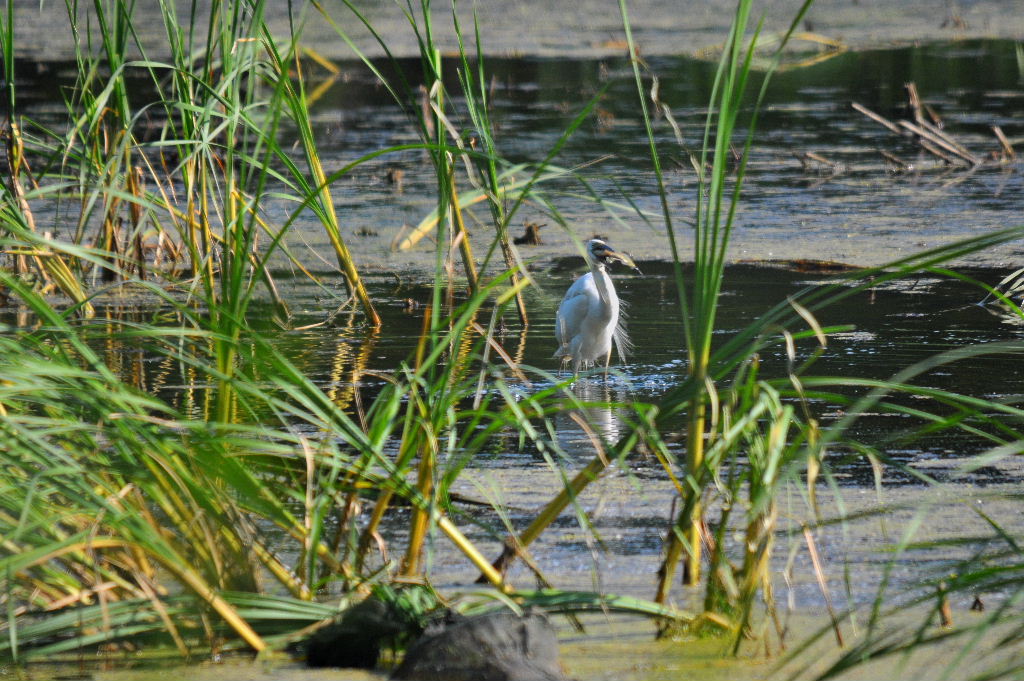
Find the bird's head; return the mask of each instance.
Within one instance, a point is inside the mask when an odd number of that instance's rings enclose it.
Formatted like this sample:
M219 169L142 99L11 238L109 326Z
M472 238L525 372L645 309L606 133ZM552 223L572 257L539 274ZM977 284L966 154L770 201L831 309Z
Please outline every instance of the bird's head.
M607 265L612 261L617 261L622 263L639 273L639 269L633 260L628 254L615 250L602 240L598 239L593 239L587 242L586 249L587 254L590 261L595 264Z

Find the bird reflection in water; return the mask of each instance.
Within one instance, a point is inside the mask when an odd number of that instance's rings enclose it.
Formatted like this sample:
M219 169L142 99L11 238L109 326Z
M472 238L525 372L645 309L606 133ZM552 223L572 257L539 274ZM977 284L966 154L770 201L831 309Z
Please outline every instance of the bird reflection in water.
M582 459L609 452L623 432L621 405L629 399L627 386L592 380L578 380L570 388L580 407L558 413L555 417L559 446L569 457Z

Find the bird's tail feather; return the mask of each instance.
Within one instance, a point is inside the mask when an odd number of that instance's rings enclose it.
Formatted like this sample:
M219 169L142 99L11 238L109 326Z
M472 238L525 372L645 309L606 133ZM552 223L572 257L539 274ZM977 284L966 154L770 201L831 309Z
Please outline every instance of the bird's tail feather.
M620 301L620 305L619 316L613 334L613 338L616 349L621 361L625 362L634 349L634 344L630 338L626 326L625 321L628 316L625 310L627 306L624 301Z

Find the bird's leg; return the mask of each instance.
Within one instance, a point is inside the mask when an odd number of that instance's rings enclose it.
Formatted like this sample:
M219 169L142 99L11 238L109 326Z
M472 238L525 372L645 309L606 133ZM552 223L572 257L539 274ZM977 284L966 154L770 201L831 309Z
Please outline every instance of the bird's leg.
M604 379L607 384L608 381L608 376L609 372L610 360L612 354L612 350L610 347L606 355L604 371Z

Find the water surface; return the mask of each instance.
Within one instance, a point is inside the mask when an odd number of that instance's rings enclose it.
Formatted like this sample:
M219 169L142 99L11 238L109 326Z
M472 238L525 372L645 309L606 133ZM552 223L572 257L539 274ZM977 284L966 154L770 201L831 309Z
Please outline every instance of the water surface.
M722 295L717 337L725 341L767 310L827 275L764 262L808 258L867 265L1020 222L1023 183L1019 162L973 169L944 167L851 109L854 100L892 119L906 116L904 83L912 81L954 134L981 156L997 149L989 127L998 124L1018 145L1024 135L1024 88L1013 42L980 41L845 53L811 66L781 71L766 99ZM629 328L637 348L608 383L591 377L577 387L584 400L621 402L656 400L685 378L687 365L666 240L628 64L620 58L528 58L487 60L498 146L511 162L535 162L546 154L573 118L594 97L596 108L555 161L576 168L595 195L632 201L647 217L619 211L620 223L587 199L580 180L563 180L544 188L576 236L602 234L638 259L644 275L616 273L620 296L629 303ZM306 219L291 238L292 249L328 283L314 288L282 265L275 271L295 314L293 330L265 329L272 342L343 405L351 405L357 388L369 400L410 355L421 327L434 251L429 239L402 253L390 247L400 229L417 223L433 208L434 188L424 155L412 150L361 167L333 187L349 240L384 317L383 332L369 332L347 313L328 321L346 295L315 222ZM982 291L950 278L930 274L865 291L818 315L822 323L852 327L832 336L813 373L884 378L942 351L971 344L1021 340L1021 318L998 307L977 307ZM671 506L672 489L656 462L639 457L601 481L582 501L601 535L601 546L568 515L534 549L559 586L610 589L649 597ZM415 129L361 65L348 62L314 105L315 122L329 170L386 146L416 141ZM553 316L562 294L582 268L570 236L534 203L528 205L514 223L542 222L543 245L518 249L537 281L527 292L531 324L523 331L511 321L500 342L519 363L555 373ZM673 207L681 218L691 215L696 181L687 156L699 143L713 66L690 57L651 56L646 63L683 134L681 147L664 120L657 123ZM964 522L960 501L1020 485L1020 471L1011 466L988 466L950 485L946 504L896 465L884 469L885 498L875 498L873 470L862 458L831 462L849 511L902 500L936 507L936 530L960 530ZM512 523L522 525L560 486L561 480L534 451L507 437L474 463L461 481L465 495L508 501ZM891 439L911 424L905 419L878 416L859 421L852 436L880 447L893 462L945 480L961 458L979 451L979 443L948 435L904 445ZM992 399L1019 400L1024 369L1018 357L999 354L942 366L919 377L921 384ZM862 526L851 543L837 531L819 538L837 592L843 592L842 570L851 566L862 581L849 590L852 603L866 603L886 557L879 550L891 537L875 526ZM44 123L59 120L59 89L67 64L23 72L26 112ZM992 285L1021 263L1024 248L1013 244L957 264L958 270ZM138 358L150 386L188 409L177 368ZM593 457L593 441L566 417L556 434L571 469ZM438 584L462 589L476 576L438 546L431 560ZM822 598L806 567L787 593L794 608L820 608ZM596 406L586 414L610 439L623 427L616 409ZM502 527L491 517L472 529L472 538L497 553ZM950 560L924 551L894 576L899 584L914 584L916 567ZM764 352L765 374L783 376L786 360L781 348ZM481 209L470 226L479 245L488 244L491 229ZM877 150L882 148L907 160L915 169L895 174ZM993 501L986 508L1003 520L1020 517L1019 509ZM269 202L263 207L271 222L283 223L288 207ZM807 168L793 156L811 151L831 163ZM831 405L814 404L826 426L839 415ZM788 536L779 546L778 565L799 541ZM405 171L401 188L385 179L389 167ZM802 518L799 490L782 499ZM689 243L688 227L678 222L684 261ZM415 83L417 64L410 59L399 65ZM460 131L472 132L466 117L452 116ZM456 62L446 60L446 77L454 85ZM387 527L398 536L405 523L398 517ZM529 585L531 576L517 569L512 579ZM805 357L815 346L806 342L798 350Z
M908 118L905 84L915 83L923 101L940 116L946 130L982 158L1000 149L990 127L997 126L1019 144L1024 138L1024 81L1014 42L977 41L839 54L814 65L779 72L766 98L733 239L733 259L819 258L863 265L881 264L902 255L1019 222L1022 182L1019 162L972 169L946 166L923 153L913 140L899 137L850 108L854 101L892 120ZM509 162L535 162L545 157L575 116L593 99L596 107L553 162L567 168L579 168L580 181L564 180L543 187L570 229L582 239L597 233L611 237L616 245L646 259L670 256L630 66L620 58L581 60L528 58L487 60L496 143ZM434 206L432 174L420 152L403 152L362 170L337 187L351 239L368 267L404 267L408 256L389 252L392 241L402 226L415 226ZM690 228L683 222L693 214L696 180L688 157L700 144L713 70L711 63L687 57L653 57L647 60L646 88L658 77L660 97L680 127L682 147L663 118L656 125L683 260L690 256ZM415 129L359 67L351 64L313 108L330 158L341 164L383 146L415 141ZM514 220L513 232L527 221L542 223L543 246L522 254L563 255L575 249L554 218L529 203ZM989 265L1012 266L1023 252L1015 245L974 258ZM617 210L614 216L586 198L590 190L607 201L631 202L646 215ZM477 211L469 227L485 239L490 232L486 211ZM401 192L383 180L385 166L405 171ZM897 173L880 149L903 159L913 169ZM466 137L474 134L469 120L455 113L452 123ZM445 61L448 83L456 84L457 60ZM829 165L797 160L806 152L822 156ZM417 82L418 64L403 62L412 84ZM422 241L417 250L433 249Z

